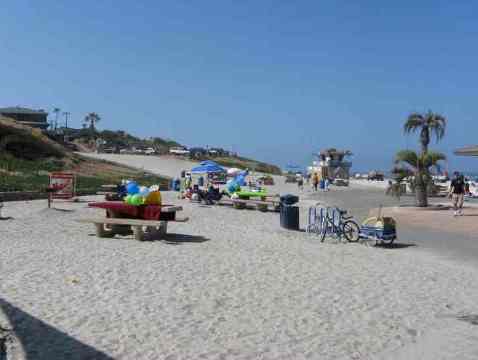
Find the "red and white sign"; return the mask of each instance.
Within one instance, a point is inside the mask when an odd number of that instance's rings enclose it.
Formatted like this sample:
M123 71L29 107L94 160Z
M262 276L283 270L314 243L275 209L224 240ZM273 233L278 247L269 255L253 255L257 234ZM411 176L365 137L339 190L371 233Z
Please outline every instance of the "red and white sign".
M76 178L74 174L70 173L59 172L50 173L50 180L49 187L51 191L51 199L71 199L75 197L76 193Z

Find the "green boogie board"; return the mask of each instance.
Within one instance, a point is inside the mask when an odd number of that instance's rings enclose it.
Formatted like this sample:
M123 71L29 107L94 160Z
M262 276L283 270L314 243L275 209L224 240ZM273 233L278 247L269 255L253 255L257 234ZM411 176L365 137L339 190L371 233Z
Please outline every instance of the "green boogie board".
M257 191L244 191L242 190L235 193L236 194L241 198L259 197L263 197L267 196L267 192L265 191L255 192Z

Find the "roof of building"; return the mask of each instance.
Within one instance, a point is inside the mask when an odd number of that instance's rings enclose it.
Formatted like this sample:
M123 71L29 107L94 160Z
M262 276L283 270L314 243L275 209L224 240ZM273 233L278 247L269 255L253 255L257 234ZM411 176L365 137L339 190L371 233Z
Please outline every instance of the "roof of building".
M474 145L476 146L469 146L458 149L454 151L455 156L456 155L467 156L478 156L478 145Z
M37 110L21 107L15 106L17 107L10 107L0 108L0 113L7 114L44 114L46 115L49 114L42 109Z

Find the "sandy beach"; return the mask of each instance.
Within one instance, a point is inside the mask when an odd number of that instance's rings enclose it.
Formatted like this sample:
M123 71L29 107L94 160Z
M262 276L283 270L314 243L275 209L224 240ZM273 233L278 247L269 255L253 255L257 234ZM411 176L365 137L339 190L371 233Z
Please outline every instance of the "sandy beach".
M14 218L0 223L0 328L9 329L5 355L0 354L1 359L339 359L476 359L478 355L478 310L476 302L478 298L477 267L412 247L377 248L356 244L319 243L318 238L304 232L291 232L280 228L278 214L200 205L177 199L176 193L164 192L165 201L183 206L189 223L170 223L167 238L159 241L137 242L130 236L102 239L95 237L93 225L77 223L76 219L101 214L100 210L87 207L85 202L102 199L98 197L82 198L80 203L57 203L54 209L47 209L46 201L14 202L5 204L4 215ZM366 211L385 201L384 206L393 206L395 200L374 196L373 189L352 186L352 190L335 189L327 193L313 194L307 189L301 195L301 226L305 227L307 207L318 201L348 206L360 221L367 215ZM171 158L107 155L101 157L172 177L193 164ZM276 185L268 190L272 193L297 193L297 187L276 177ZM355 208L346 200L352 196L357 200Z

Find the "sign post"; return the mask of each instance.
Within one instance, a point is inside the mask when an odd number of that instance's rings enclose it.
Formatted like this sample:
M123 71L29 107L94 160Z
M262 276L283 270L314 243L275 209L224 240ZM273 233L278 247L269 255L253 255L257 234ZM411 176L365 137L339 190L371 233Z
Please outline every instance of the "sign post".
M75 174L71 173L61 172L54 172L50 174L48 192L49 193L48 200L48 206L50 209L51 203L54 199L65 199L63 200L73 199L76 195L76 178Z

